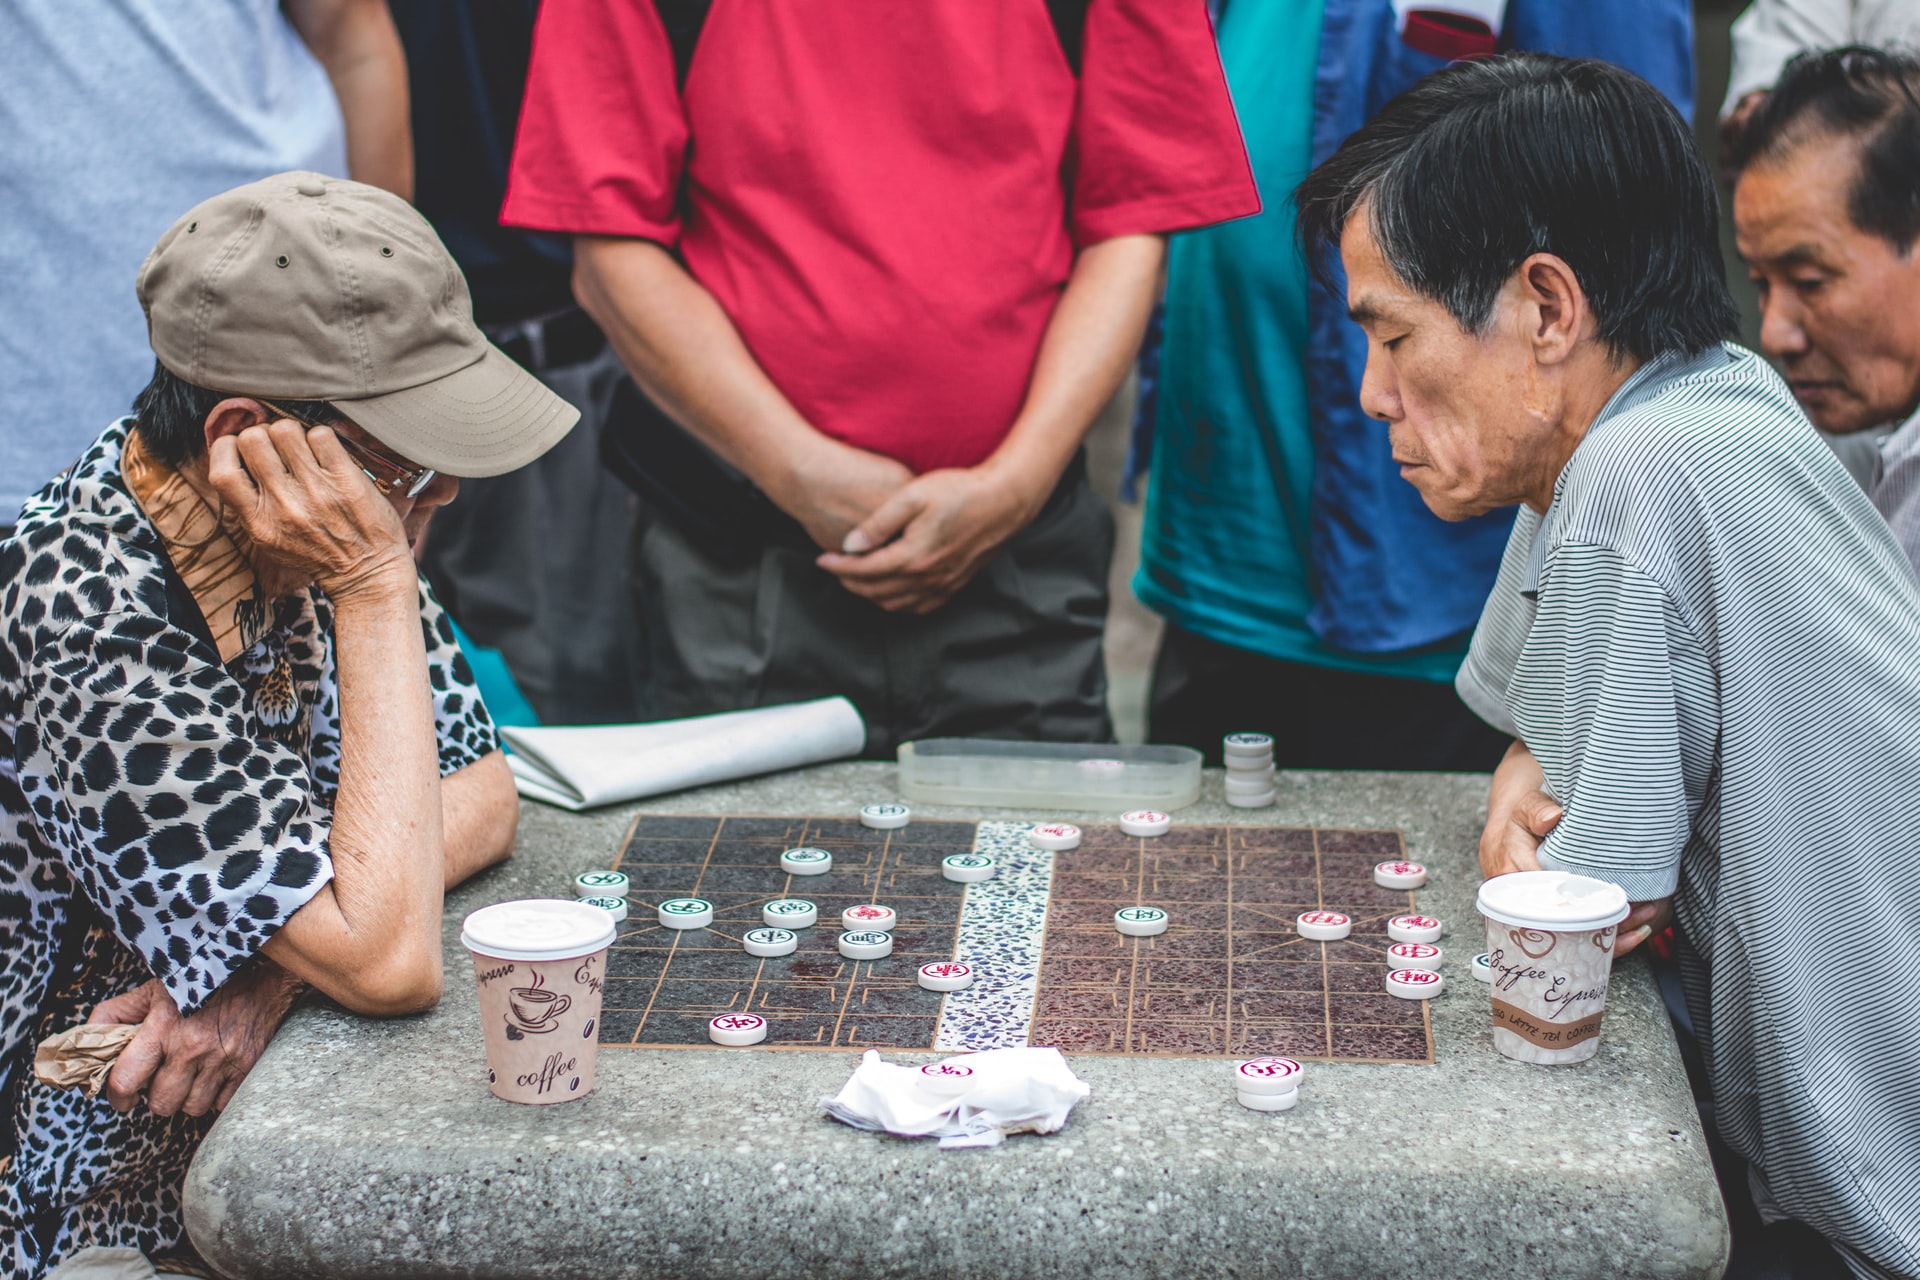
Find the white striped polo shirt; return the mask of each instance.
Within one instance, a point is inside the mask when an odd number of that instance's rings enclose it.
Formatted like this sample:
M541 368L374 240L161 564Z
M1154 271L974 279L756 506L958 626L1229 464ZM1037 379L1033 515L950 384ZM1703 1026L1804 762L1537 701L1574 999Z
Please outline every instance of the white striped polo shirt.
M1780 379L1754 354L1731 344L1691 357L1665 355L1639 369L1606 405L1560 475L1545 515L1523 508L1456 685L1465 702L1532 749L1565 816L1541 847L1541 863L1621 884L1636 901L1674 894L1687 999L1709 1064L1717 1124L1733 1149L1752 1163L1778 1207L1845 1248L1860 1274L1920 1274L1920 811L1920 592L1907 558L1861 489L1814 432Z

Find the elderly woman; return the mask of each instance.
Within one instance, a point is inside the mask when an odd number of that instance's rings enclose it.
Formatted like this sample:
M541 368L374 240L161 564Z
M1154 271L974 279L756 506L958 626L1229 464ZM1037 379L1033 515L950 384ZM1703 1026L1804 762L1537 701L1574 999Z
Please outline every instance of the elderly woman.
M446 474L487 475L529 462L563 435L577 415L480 337L458 269L425 222L400 199L361 185L291 173L221 195L192 210L161 239L138 280L159 365L134 410L28 504L0 558L0 1120L0 1278L27 1280L89 1245L163 1251L181 1242L178 1187L210 1112L225 1103L305 983L362 1014L393 1015L430 1007L440 993L443 888L510 853L518 804L492 729L445 619L416 576L409 545L457 486ZM81 1021L139 1024L98 1101L38 1084L30 1063L36 1041Z
M1449 519L1519 504L1506 558L1457 683L1464 700L1516 740L1494 779L1482 866L1489 875L1546 865L1618 882L1640 906L1623 930L1622 952L1677 915L1687 1008L1702 1040L1718 1133L1749 1165L1762 1216L1801 1223L1816 1255L1833 1245L1856 1275L1920 1273L1920 1063L1909 1042L1920 1021L1920 822L1920 591L1900 547L1773 374L1754 354L1721 341L1735 323L1716 247L1713 187L1681 117L1647 84L1603 64L1525 57L1454 66L1394 101L1300 187L1298 203L1306 243L1338 246L1350 311L1370 341L1361 406L1389 426L1395 459L1435 512ZM1797 1274L1840 1274L1831 1254Z

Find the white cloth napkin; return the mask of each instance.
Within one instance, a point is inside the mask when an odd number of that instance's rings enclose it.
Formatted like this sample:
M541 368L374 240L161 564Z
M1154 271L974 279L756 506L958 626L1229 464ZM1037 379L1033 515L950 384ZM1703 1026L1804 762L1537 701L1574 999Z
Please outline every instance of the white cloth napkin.
M500 731L513 752L507 757L520 794L574 811L858 755L866 741L866 727L856 708L842 696L813 701L655 723L560 727L506 727Z
M836 1097L821 1100L829 1114L854 1127L906 1136L938 1136L940 1149L997 1146L1006 1135L1023 1132L1050 1133L1063 1127L1075 1103L1089 1095L1091 1087L1074 1075L1056 1048L1005 1048L955 1056L943 1061L970 1067L975 1075L967 1091L958 1095L935 1093L925 1084L918 1068L885 1063L876 1050L870 1050Z

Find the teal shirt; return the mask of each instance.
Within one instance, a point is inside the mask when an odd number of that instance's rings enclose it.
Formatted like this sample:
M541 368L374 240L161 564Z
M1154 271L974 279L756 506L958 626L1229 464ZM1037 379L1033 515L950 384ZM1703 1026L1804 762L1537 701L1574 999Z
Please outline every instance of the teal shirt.
M1219 26L1220 52L1264 205L1260 215L1176 236L1171 245L1155 438L1147 490L1142 559L1133 587L1142 602L1183 628L1219 643L1293 663L1450 682L1466 650L1467 638L1402 655L1358 654L1328 647L1310 629L1309 523L1314 461L1304 355L1308 348L1308 274L1294 232L1293 188L1310 170L1316 72L1323 0L1233 0Z

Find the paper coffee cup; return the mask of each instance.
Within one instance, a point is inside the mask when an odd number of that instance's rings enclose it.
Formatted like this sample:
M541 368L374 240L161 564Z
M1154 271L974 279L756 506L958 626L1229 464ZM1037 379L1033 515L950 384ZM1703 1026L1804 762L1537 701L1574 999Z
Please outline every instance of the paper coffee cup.
M1497 1051L1513 1059L1540 1064L1569 1064L1587 1060L1597 1052L1617 926L1630 912L1627 896L1618 886L1589 877L1556 870L1506 874L1486 881L1479 890L1477 908L1486 919L1492 992L1493 1042Z
M618 931L611 915L603 909L570 899L530 899L497 904L477 910L464 919L461 940L474 959L491 1093L505 1100L530 1104L561 1103L584 1097L592 1090L607 952Z

